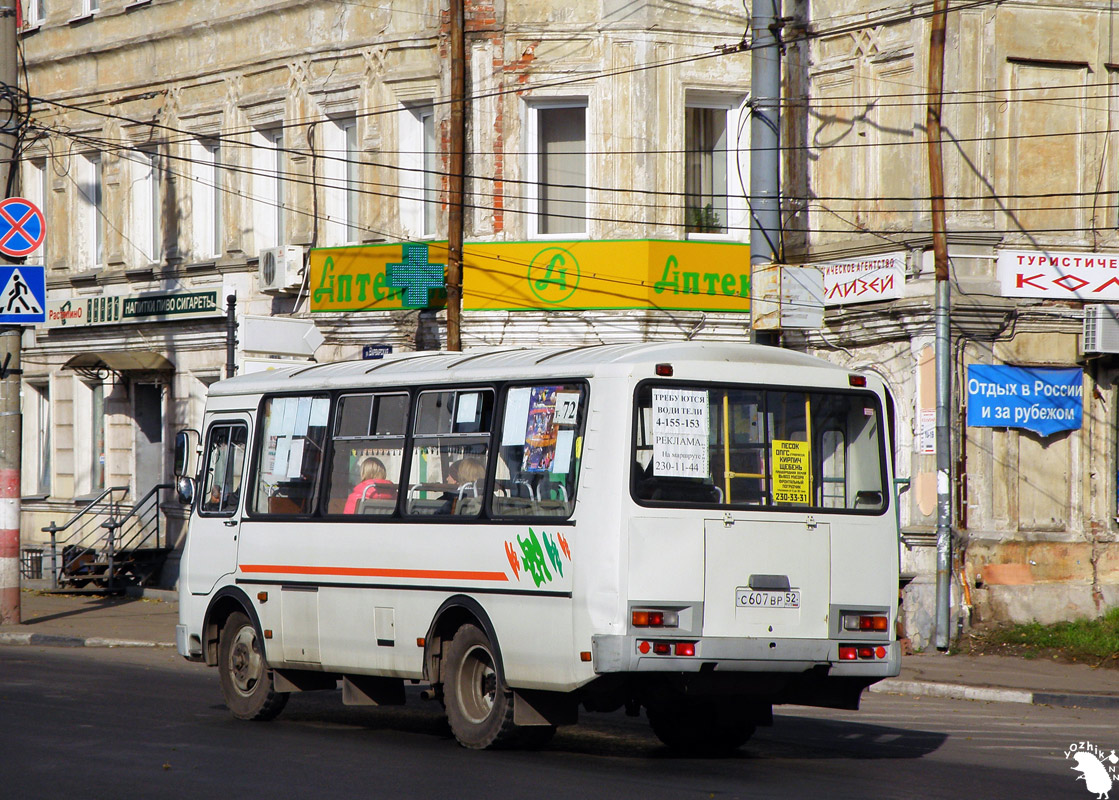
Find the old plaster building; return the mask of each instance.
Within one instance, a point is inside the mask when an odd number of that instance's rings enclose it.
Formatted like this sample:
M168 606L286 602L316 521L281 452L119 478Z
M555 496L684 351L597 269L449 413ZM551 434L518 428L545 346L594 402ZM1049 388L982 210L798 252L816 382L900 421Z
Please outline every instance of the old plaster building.
M1115 303L1119 216L1115 93L1119 32L1112 4L1090 0L969 4L948 13L944 75L943 150L951 290L952 474L957 606L983 618L1050 621L1098 614L1119 602L1119 544L1116 540L1117 366L1110 343L1081 338L1084 315L1101 319L1099 332L1110 333L1115 313L1100 304ZM927 641L935 565L936 486L933 300L934 281L925 130L931 6L816 0L796 3L795 16L811 38L791 50L786 67L786 243L789 260L825 265L829 307L825 329L798 338L811 350L843 363L881 372L895 389L900 410L898 472L912 481L902 498L903 570L917 577L906 593L907 628L918 641ZM1035 400L1034 381L1043 375L1070 382L1064 411Z
M114 486L126 486L134 500L168 477L172 433L199 425L206 386L230 372L264 368L276 358L354 358L371 351L440 348L445 336L439 298L408 303L386 285L384 268L406 245L441 272L446 255L451 53L448 8L435 0L363 4L300 0L227 3L208 0L25 0L21 39L33 123L21 143L22 192L46 212L47 243L30 258L46 267L48 321L25 334L23 542L43 543L42 526L67 519L81 503ZM741 4L727 0L683 10L651 3L505 2L466 4L466 242L464 345L617 341L696 335L741 338L747 329L748 224L746 216L748 54L734 51L746 26ZM183 510L168 496L162 507L174 542L181 538ZM239 325L232 348L225 315L232 296ZM163 581L175 580L174 558Z
M319 1L27 0L21 39L34 120L20 155L24 194L45 210L48 242L33 257L46 266L49 321L25 334L24 541L107 486L128 485L134 498L168 476L168 440L175 429L198 426L206 386L228 372L263 368L272 359L361 357L363 352L441 347L446 321L438 292L406 300L390 269L408 263L440 272L447 248L451 46L449 9L435 0L357 4ZM944 148L952 297L952 489L957 566L954 607L986 618L1050 620L1099 612L1119 601L1116 483L1119 364L1080 341L1086 304L1118 302L1119 165L1114 84L1119 61L1114 11L1106 0L1004 0L951 10L945 63ZM750 52L742 3L467 2L463 346L747 336ZM931 226L924 130L931 5L856 0L785 0L782 133L783 258L824 267L826 316L821 331L784 331L783 342L886 377L897 398L897 473L911 483L900 495L905 630L919 646L930 641L936 508ZM1080 386L1059 430L1025 423L1051 411L985 403L1031 381L1036 369L1051 369ZM234 296L240 327L230 355L225 313ZM181 510L166 503L173 539L181 534Z

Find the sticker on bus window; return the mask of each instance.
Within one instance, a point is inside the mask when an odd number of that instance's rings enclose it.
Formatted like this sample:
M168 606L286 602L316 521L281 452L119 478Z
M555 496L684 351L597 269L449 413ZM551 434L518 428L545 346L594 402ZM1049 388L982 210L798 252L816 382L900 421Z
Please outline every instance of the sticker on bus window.
M528 417L531 395L531 390L528 386L509 389L506 399L501 446L519 446L525 444L526 425Z
M579 406L580 396L579 392L557 392L555 396L555 405L554 424L558 426L565 426L572 427L576 425Z
M556 405L557 387L535 387L531 389L526 428L522 468L523 472L549 472L555 457L557 433L554 421Z
M707 391L665 389L652 389L653 441L653 476L709 478L709 400Z
M775 503L809 504L811 499L810 445L806 442L783 440L773 440L772 445L773 487L773 499Z
M461 424L473 423L476 419L478 410L480 394L476 392L464 392L459 394L455 422Z
M574 442L574 430L558 430L555 448L555 456L551 468L552 474L564 475L568 473L570 469L571 458Z

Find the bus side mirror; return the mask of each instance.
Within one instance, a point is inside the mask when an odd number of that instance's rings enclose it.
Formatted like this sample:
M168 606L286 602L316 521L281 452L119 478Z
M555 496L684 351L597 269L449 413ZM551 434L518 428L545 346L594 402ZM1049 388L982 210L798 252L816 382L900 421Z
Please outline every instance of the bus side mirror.
M174 477L179 478L188 475L190 438L189 431L185 430L181 430L176 435L174 444L173 469Z
M194 489L194 480L188 476L190 455L190 430L181 430L175 436L173 464L177 497L182 504L189 505L193 503Z
M185 476L181 476L176 479L176 494L181 504L190 505L193 503L194 489L194 482L192 478Z

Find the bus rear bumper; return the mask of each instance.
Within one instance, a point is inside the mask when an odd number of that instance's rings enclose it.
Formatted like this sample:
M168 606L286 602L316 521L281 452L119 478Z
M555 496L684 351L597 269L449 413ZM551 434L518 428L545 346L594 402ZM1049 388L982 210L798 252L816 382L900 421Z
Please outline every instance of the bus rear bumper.
M682 640L625 635L595 635L592 641L593 666L597 674L648 672L741 672L796 673L825 668L829 677L867 678L873 681L899 675L901 665L901 652L897 641L857 642L862 651L870 650L870 657L840 659L840 640L824 639L687 638ZM693 646L694 655L678 655L677 644ZM668 644L668 654L659 654L654 650L657 643ZM685 646L680 652L690 652Z

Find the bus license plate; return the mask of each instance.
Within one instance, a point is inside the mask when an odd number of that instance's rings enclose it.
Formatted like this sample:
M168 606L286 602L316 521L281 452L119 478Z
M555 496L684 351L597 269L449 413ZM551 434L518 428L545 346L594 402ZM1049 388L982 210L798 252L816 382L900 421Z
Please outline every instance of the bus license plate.
M738 607L747 608L800 608L800 591L795 589L786 591L766 591L743 589L737 589L736 594L736 603Z

